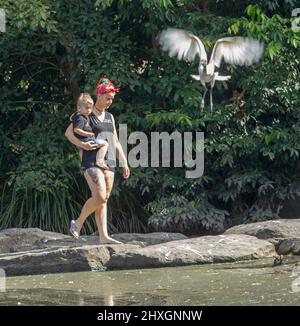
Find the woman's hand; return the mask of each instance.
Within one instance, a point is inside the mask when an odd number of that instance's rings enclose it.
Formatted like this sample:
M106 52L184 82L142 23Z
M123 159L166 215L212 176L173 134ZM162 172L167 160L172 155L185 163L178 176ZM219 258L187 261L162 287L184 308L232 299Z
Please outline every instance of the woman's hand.
M82 146L84 150L89 151L94 150L98 148L98 145L96 144L92 141L87 141L89 142L82 143L81 148Z
M70 124L66 130L65 135L66 138L73 144L87 151L89 151L97 149L97 145L96 148L93 141L85 142L80 141L74 134L73 131L73 127L71 122Z
M129 165L127 165L123 167L123 177L124 179L128 179L130 175L130 170L128 166Z

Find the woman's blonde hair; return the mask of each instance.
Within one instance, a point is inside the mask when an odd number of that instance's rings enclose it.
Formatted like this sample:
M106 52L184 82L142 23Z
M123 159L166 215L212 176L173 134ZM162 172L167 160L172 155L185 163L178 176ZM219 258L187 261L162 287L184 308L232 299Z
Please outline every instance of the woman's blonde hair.
M94 102L91 96L89 95L91 94L85 93L81 93L78 98L77 103L77 107L81 107L87 104L88 103L94 103Z

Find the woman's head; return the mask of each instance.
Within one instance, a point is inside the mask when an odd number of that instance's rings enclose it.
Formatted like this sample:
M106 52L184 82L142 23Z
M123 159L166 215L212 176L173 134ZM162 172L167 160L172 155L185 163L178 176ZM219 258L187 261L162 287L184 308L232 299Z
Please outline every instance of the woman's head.
M97 101L97 107L105 109L108 109L111 105L115 96L115 93L119 92L119 89L115 87L113 83L107 78L102 78L98 81L96 89Z

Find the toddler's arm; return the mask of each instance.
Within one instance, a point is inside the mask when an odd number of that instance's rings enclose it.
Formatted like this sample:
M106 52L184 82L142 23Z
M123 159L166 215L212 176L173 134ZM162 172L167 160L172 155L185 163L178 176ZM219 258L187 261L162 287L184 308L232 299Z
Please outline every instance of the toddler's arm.
M82 148L83 149L88 151L91 150L95 150L97 147L94 146L93 141L85 142L80 141L77 137L76 138L73 132L73 128L72 123L71 123L66 130L65 135L66 138L73 144L77 146Z
M95 136L96 135L92 132L88 132L83 130L79 128L75 128L73 129L74 133L75 133L79 135L84 137L88 137L90 138Z

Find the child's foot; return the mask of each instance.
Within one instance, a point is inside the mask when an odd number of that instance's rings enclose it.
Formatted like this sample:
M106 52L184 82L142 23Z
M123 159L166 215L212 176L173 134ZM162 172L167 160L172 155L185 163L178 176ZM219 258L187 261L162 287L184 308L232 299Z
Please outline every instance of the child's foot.
M97 167L98 165L101 169L105 170L109 170L109 167L102 161L103 162L99 161L101 162L97 162Z
M77 229L76 222L75 220L71 220L70 228L69 230L72 235L75 239L78 239L79 237L79 233Z
M99 239L99 243L100 245L111 244L123 244L123 242L116 240L110 237L105 237L107 238Z

